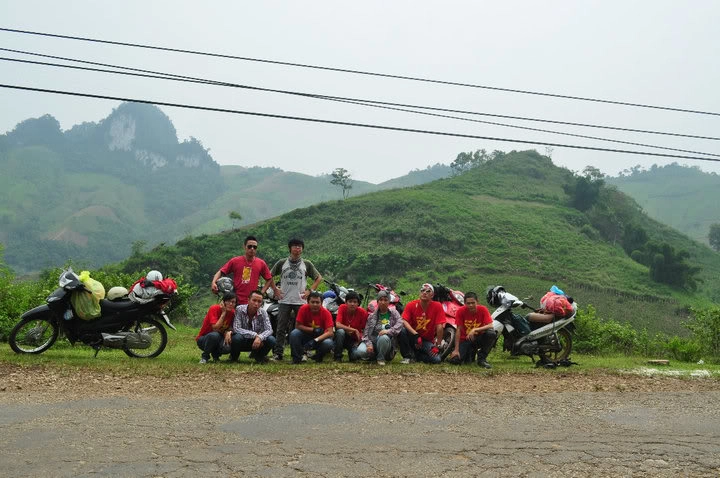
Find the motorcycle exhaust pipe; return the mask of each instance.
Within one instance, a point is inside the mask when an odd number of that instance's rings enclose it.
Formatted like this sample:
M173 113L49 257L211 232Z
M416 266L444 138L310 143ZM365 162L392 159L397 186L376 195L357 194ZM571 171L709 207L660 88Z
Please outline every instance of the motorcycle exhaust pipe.
M119 333L112 334L102 333L102 345L109 348L120 349L130 348L137 349L145 349L150 347L152 343L152 339L147 332L117 332Z

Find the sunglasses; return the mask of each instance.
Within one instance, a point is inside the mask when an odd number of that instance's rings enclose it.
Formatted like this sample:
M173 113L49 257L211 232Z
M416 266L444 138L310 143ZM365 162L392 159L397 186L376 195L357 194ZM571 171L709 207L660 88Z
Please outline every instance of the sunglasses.
M259 246L255 245L250 244L245 246L248 249L257 249L258 247Z
M432 290L428 289L422 289L421 288L420 293L432 293Z

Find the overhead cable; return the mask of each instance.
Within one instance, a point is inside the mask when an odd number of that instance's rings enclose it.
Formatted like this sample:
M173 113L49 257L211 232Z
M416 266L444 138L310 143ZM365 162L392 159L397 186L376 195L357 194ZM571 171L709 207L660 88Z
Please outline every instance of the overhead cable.
M449 137L453 137L525 144L587 150L679 159L720 162L720 159L632 150L626 150L567 144L525 140L512 138L493 137L432 130L428 130L364 123L351 122L316 118L294 116L212 107L124 97L48 89L6 84L0 84L0 88L7 88L11 89L80 97L163 106L243 115L325 124L366 128L378 130L395 131Z
M222 86L232 86L263 91L319 98L368 103L405 108L413 108L434 111L501 118L572 126L648 134L720 141L720 137L696 135L691 134L629 128L606 125L590 124L520 116L515 116L445 108L391 102L368 99L345 97L315 93L299 92L242 85L216 80L210 80L189 76L104 63L26 51L0 47L0 51L4 51L61 60L106 67L185 79L190 80L195 80L200 83L216 84Z
M386 106L356 99L336 97L256 87L183 76L159 72L145 73L140 73L141 69L127 68L134 72L120 71L36 61L1 57L0 60L11 61L44 66L49 66L98 72L150 78L207 84L218 86L234 87L255 90L287 94L339 102L380 109L404 112L422 115L491 125L567 136L585 139L589 139L607 142L687 153L719 157L719 154L628 141L544 129L475 119L416 110L412 109ZM126 68L118 66L104 64L116 68Z
M635 107L705 115L720 116L720 113L685 108L673 107L587 97L551 93L492 86L400 75L308 64L216 53L127 42L114 41L85 37L40 32L0 27L0 31L89 42L180 53L269 64L336 72L403 80L463 87L556 98Z

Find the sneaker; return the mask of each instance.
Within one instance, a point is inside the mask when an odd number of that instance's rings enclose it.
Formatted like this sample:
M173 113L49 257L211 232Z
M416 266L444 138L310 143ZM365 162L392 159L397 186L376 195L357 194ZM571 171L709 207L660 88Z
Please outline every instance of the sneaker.
M414 360L409 358L404 358L400 363L405 365L410 364L414 362Z
M383 360L377 360L377 365L381 366L385 366L386 364L387 363Z
M283 357L279 355L275 354L268 360L275 362L281 362L283 361Z
M199 364L206 364L208 363L208 359L203 357L203 358L200 359Z
M303 354L300 360L300 362L307 362L308 358L307 354Z
M491 363L490 365L486 360L478 360L478 365L482 367L487 369L491 369L492 367Z
M267 357L260 357L255 359L255 363L258 364L266 364L270 362L270 359Z

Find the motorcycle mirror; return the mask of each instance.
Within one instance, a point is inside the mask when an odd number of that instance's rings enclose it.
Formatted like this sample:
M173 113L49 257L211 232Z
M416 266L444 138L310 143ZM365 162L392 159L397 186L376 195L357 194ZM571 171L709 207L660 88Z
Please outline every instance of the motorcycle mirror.
M401 291L398 293L400 296L404 296L407 295L407 292L405 291Z

